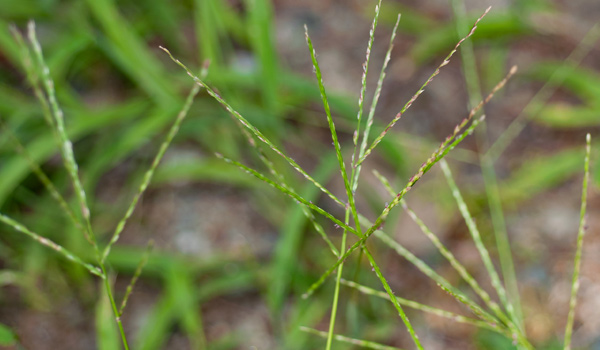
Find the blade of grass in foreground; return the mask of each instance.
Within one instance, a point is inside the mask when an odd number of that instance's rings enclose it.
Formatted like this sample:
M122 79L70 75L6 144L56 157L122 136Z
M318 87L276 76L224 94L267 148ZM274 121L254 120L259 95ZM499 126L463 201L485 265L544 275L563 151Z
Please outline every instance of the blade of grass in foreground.
M492 7L488 7L484 13L477 19L468 35L461 39L443 61L415 94L411 98L382 132L373 142L362 157L358 160L357 165L362 163L366 158L384 137L387 133L396 123L406 111L424 91L427 86L439 73L442 67L448 64L450 59L457 50L460 45L473 34L477 27L477 25L490 10Z
M219 102L224 108L246 128L256 136L261 141L268 145L272 150L283 158L297 171L337 203L345 207L344 203L314 179L293 160L284 153L255 127L230 105L226 101L201 79L195 75L181 62L177 59L173 57L171 53L164 47L159 47L168 54L172 61L184 69L191 78L198 84L205 88L209 95Z
M395 347L388 346L373 342L359 339L352 338L336 334L332 338L338 341L349 344L357 345L361 347L369 349L382 350L402 350L402 349ZM305 332L320 336L327 339L329 336L327 332L324 332L303 326L301 326L300 329Z
M567 322L565 330L564 347L565 350L570 350L574 319L575 309L577 302L577 294L580 284L579 278L583 245L583 239L587 228L586 225L586 216L587 196L589 177L589 168L591 148L591 136L588 132L586 136L586 152L584 166L584 178L583 183L580 216L579 227L577 241L577 246L574 264L574 269L572 281L572 287Z

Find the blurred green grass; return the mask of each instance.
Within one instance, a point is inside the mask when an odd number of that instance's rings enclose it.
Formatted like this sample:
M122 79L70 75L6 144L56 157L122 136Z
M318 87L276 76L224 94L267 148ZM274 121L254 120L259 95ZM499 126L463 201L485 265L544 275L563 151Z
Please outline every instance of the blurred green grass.
M169 48L178 58L199 69L205 60L211 61L207 81L271 139L281 144L298 142L295 124L303 121L293 115L307 113L308 107L319 102L319 91L312 79L290 71L278 57L274 41L274 5L268 0L245 1L237 4L214 0L197 0L184 2L91 0L85 1L8 1L0 4L0 72L0 117L25 145L34 160L44 168L58 186L68 192L67 176L56 166L57 149L41 117L41 109L29 90L18 52L7 27L10 22L22 27L31 18L37 23L59 99L67 117L68 134L75 143L76 155L82 168L83 180L102 234L108 233L134 191L125 186L112 204L94 200L107 176L124 165L131 167L119 181L125 184L137 183L163 133L184 101L183 92L191 87L190 80L158 51L158 44ZM253 262L253 258L226 257L212 261L169 254L154 253L142 277L159 286L161 295L136 338L136 348L161 349L177 325L195 349L204 343L201 306L217 296L257 291L268 306L275 339L287 349L307 348L321 342L293 328L298 324L317 324L326 311L327 302L319 299L313 304L289 300L290 293L298 296L330 261L312 258L325 255L325 245L313 251L303 239L307 222L297 207L264 197L265 187L212 157L216 150L232 158L252 158L227 113L204 95L196 99L189 119L175 141L180 146L192 145L201 150L196 157L166 159L157 171L156 188L180 181L234 186L255 194L265 213L278 213L264 216L279 232L274 251L268 261ZM15 280L6 282L23 290L24 307L53 309L53 299L63 294L85 294L94 281L82 270L3 227L0 254L4 270L15 272ZM6 135L0 135L0 208L82 256L91 254L82 237L70 226L32 175L26 161L13 148ZM553 10L550 2L536 1L536 5L504 9L481 25L473 39L475 47L486 51L481 66L484 86L492 86L507 64L511 41L542 35L528 22L528 14ZM503 203L509 207L566 181L580 171L580 151L566 149L522 166L500 182ZM536 122L559 130L598 126L598 73L577 67L557 85L583 103L551 103L542 108ZM393 22L398 7L404 14L400 29L416 42L409 55L419 67L437 58L457 41L456 23L441 23L426 12L394 4L385 4ZM392 138L381 144L382 162L398 171L397 178L404 178L413 155ZM145 248L117 247L108 262L117 274L132 274ZM100 321L111 317L105 300L98 300L98 349L113 349L116 332ZM356 336L372 333L383 340L395 331L386 322L374 320L383 314L372 312L377 302L362 309L360 317L374 322L367 330L356 330ZM550 59L530 69L520 80L546 82L561 65ZM345 122L354 119L354 107L345 96L333 96L330 101L343 131ZM323 156L314 176L326 183L333 173L331 156L321 152L322 145L314 144L307 151ZM234 348L244 341L231 334L208 348ZM252 63L248 70L238 67L239 53L248 54ZM234 275L222 271L223 265L233 261L241 266ZM471 197L483 208L480 188ZM484 333L481 348L491 348ZM427 137L418 137L415 142L427 144ZM307 189L306 198L319 199ZM89 304L95 298L82 296Z

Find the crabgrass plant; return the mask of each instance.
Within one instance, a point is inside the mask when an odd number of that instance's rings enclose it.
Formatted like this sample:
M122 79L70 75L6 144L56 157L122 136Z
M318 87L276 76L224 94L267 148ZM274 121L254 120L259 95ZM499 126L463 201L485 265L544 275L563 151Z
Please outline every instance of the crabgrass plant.
M172 60L184 69L195 83L125 213L106 243L102 244L93 230L90 211L80 178L72 144L65 130L64 116L56 97L52 80L35 33L35 23L29 22L27 40L17 31L12 31L21 49L22 59L30 83L43 108L44 116L53 133L76 196L78 210L74 211L49 179L27 153L16 137L12 137L16 150L26 158L32 170L92 247L95 256L83 258L78 256L6 215L0 214L0 221L51 249L101 279L125 348L129 348L121 320L128 299L150 253L151 242L128 287L119 308L115 299L112 281L105 262L141 197L151 182L154 172L178 130L199 91L203 89L228 111L269 172L263 173L237 161L217 154L218 157L266 183L295 200L337 260L304 294L302 298L308 298L336 272L329 324L327 332L301 326L302 331L327 339L325 349L331 349L333 340L372 349L399 349L364 339L356 339L335 333L337 314L343 285L368 297L382 298L389 301L397 312L416 348L424 348L404 308L410 308L497 333L507 337L520 349L534 349L527 337L521 316L516 312L505 286L496 270L472 216L455 183L444 157L479 126L486 117L478 114L482 108L516 71L516 67L512 67L505 78L497 84L487 96L477 103L400 190L394 190L387 179L374 170L375 175L389 192L391 198L377 218L372 222L356 210L357 190L363 162L423 92L456 52L461 44L473 34L478 24L488 12L489 8L476 21L469 32L460 40L430 76L378 136L372 138L370 133L391 53L400 15L393 30L368 113L364 113L364 104L371 52L381 9L381 0L376 6L367 47L359 95L356 125L352 140L350 162L345 156L332 115L315 50L306 27L305 34L345 190L345 197L341 198L321 184L237 111L211 87L205 83L206 66L198 76L163 48ZM416 183L439 161L441 167L489 276L498 301L483 288L451 252L410 208L404 198ZM443 290L471 311L472 315L468 317L396 296L366 242L373 236L403 257L436 283ZM481 300L481 304L464 291L457 288L432 268L385 233L384 223L390 211L400 204L441 254ZM339 218L298 194L268 157L266 149L273 151L345 211L344 218ZM582 247L585 227L586 196L588 183L591 138L588 133L586 140L585 172L581 205L581 213L570 305L563 347L570 350L579 278ZM357 250L359 260L366 257L382 287L382 291L343 277L345 261ZM343 230L340 247L335 246L316 217L315 213L324 217ZM357 239L351 246L347 234L355 235Z
M356 192L363 162L414 102L455 53L460 45L473 34L478 24L488 12L489 7L419 89L396 115L383 131L371 141L370 133L387 66L389 61L400 16L395 25L366 120L363 120L367 78L372 47L381 7L380 0L376 6L367 47L359 95L356 126L352 139L352 151L349 163L345 158L332 115L318 60L306 26L305 34L333 143L346 196L341 199L310 176L306 171L230 105L227 101L163 47L173 61L183 68L193 80L226 109L242 129L250 145L257 151L270 174L263 173L239 162L216 154L221 158L260 180L265 182L296 201L302 208L337 260L308 290L302 297L308 298L335 272L335 287L332 297L330 320L327 333L306 327L301 330L326 338L326 350L331 349L333 340L373 349L397 349L367 340L351 338L335 333L335 329L341 286L346 285L364 294L387 299L392 303L417 348L424 348L403 308L409 307L496 332L505 336L521 349L534 349L533 345L528 341L520 315L515 308L483 242L477 227L453 179L448 166L443 158L453 149L483 121L484 116L477 116L480 110L516 71L516 66L510 69L505 79L498 83L486 98L477 103L451 133L421 166L400 191L392 190L387 180L377 174L393 197L373 223L358 212L356 206ZM437 162L441 162L446 178L486 269L499 302L486 292L458 260L408 207L403 197ZM365 244L371 236L375 236L410 262L457 300L471 310L473 317L467 317L398 297L394 293L370 250ZM439 251L482 300L483 306L453 285L383 231L383 225L388 214L399 204L404 207ZM339 218L299 195L275 168L262 148L267 147L286 160L293 168L345 210L344 219ZM343 270L346 259L358 249L358 259L366 256L385 293L343 278ZM565 340L565 348L569 348L578 277L583 233L580 227L575 267L572 298ZM343 230L340 248L336 248L311 213L321 214ZM584 194L587 187L590 145L588 134L585 167ZM348 232L359 238L354 244L348 247ZM585 210L585 195L582 200L582 226Z

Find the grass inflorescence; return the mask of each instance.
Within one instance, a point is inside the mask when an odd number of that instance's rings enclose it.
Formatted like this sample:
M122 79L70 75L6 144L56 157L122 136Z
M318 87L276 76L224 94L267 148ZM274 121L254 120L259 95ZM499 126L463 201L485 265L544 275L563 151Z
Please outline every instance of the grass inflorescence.
M115 278L107 262L140 201L150 185L165 154L180 129L198 94L203 90L229 114L266 171L262 171L233 158L216 152L216 157L248 174L290 198L299 206L301 214L321 238L333 257L332 262L300 297L310 299L336 272L326 331L300 325L299 330L325 339L325 350L332 350L334 342L372 349L401 349L374 341L340 334L339 312L343 309L344 293L350 291L354 295L383 300L401 320L411 341L417 349L426 349L418 327L407 308L498 334L520 349L534 349L534 344L527 336L514 267L500 201L493 163L523 126L520 120L488 148L486 140L479 143L486 146L479 159L484 178L496 236L496 246L502 271L497 271L489 248L475 219L453 176L446 158L465 139L485 126L485 106L517 71L516 65L511 67L486 95L478 94L479 83L474 80L474 57L471 46L462 47L462 55L466 77L470 85L470 108L465 116L432 151L400 189L395 189L387 178L376 170L372 171L387 192L388 200L373 221L359 210L358 189L365 161L390 133L455 54L473 35L491 8L487 8L468 30L457 21L459 31L464 33L424 82L374 138L371 134L377 108L401 17L397 16L367 113L365 107L369 72L376 31L382 11L382 0L376 3L363 65L357 104L356 123L351 133L351 142L345 144L333 112L332 99L328 94L314 44L305 25L304 33L327 125L334 148L330 159L335 162L344 191L338 194L316 175L312 175L290 156L278 140L271 139L238 110L207 79L207 64L196 74L164 47L160 47L193 81L193 85L127 207L108 238L94 232L93 212L65 120L65 113L60 105L52 76L36 35L34 22L29 22L26 39L13 27L13 33L28 80L42 107L42 114L52 133L78 209L74 210L19 139L7 126L2 125L11 142L78 232L89 244L93 256L82 257L7 215L0 213L0 221L84 269L101 280L104 297L125 349L129 349L129 343L121 320L135 285L149 262L154 242L150 241L137 265L119 306L114 295ZM491 295L460 260L411 208L406 198L411 190L439 162L450 191L475 246L495 295ZM396 295L381 263L380 249L372 249L372 236L388 250L401 256L469 312L466 316ZM425 261L395 240L386 227L386 220L398 205L404 210L466 285L454 285ZM564 336L564 350L571 350L580 277L590 167L591 137L588 133L586 140L583 187L569 309ZM316 193L325 194L344 213L342 217L310 197L291 180L287 171L277 167L283 163L297 172ZM283 276L288 270L275 268L273 286L269 292L274 309L281 312L285 294ZM265 103L270 110L277 110L277 90L273 84L275 70L264 69L265 85ZM192 279L174 263L161 266L176 284L185 285ZM373 274L379 284L377 288L358 282L362 269ZM178 298L197 300L186 286L185 293L168 292L166 297L176 305ZM338 247L321 219L342 230ZM593 36L569 60L578 63L588 50ZM208 346L204 333L194 334L194 345L203 350ZM271 62L269 47L256 44L265 62ZM189 328L203 328L200 316L189 321ZM268 8L254 8L253 20L258 21ZM153 95L167 94L158 85L151 89ZM549 94L545 86L537 99L545 99ZM357 267L352 277L348 272L351 261ZM455 16L461 17L459 1L455 5ZM561 80L565 73L554 76L554 80ZM274 154L280 159L269 159Z

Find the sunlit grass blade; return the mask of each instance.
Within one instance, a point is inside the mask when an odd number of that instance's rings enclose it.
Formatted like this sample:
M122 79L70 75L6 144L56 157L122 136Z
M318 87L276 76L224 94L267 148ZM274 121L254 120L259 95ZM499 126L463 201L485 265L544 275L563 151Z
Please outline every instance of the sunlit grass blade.
M373 142L366 151L364 155L358 160L357 164L361 164L366 158L385 136L387 133L396 123L414 102L424 91L427 86L439 73L442 67L448 64L450 59L454 54L462 43L472 35L477 27L477 25L489 11L492 7L488 7L481 17L477 19L468 35L461 39L432 74L421 87L404 106L382 132Z
M361 346L362 348L378 350L402 350L402 349L395 347L388 346L373 342L359 339L352 338L336 334L332 338L338 341L349 344ZM328 338L328 333L304 326L300 326L300 329L305 332L320 336L324 338Z
M103 251L101 260L103 263L110 252L110 250L113 244L117 242L128 220L131 216L139 200L149 186L155 171L176 134L177 134L196 96L200 90L200 86L195 83L192 89L191 89L183 106L179 112L176 119L156 154L150 167L146 172L136 194L134 196L132 201L127 209L125 214L121 220L118 223L109 242ZM200 74L207 75L207 67L205 66Z
M171 53L165 48L161 47L162 50L166 52L173 61L185 70L190 77L198 84L205 88L209 95L222 105L228 112L261 141L268 145L272 150L283 158L297 171L337 203L343 206L346 204L339 199L314 179L305 171L292 159L283 152L254 126L230 105L226 101L201 79L195 75L181 62L177 59L173 57Z
M587 228L586 225L586 217L587 197L589 178L589 168L591 148L591 136L588 132L586 136L586 152L584 164L584 178L582 188L582 194L580 216L576 251L574 263L574 270L572 280L571 292L567 322L565 329L564 346L564 350L570 350L576 304L577 304L577 295L580 284L579 278L580 272L583 244L583 239Z
M38 234L30 230L26 227L13 219L3 214L0 214L0 221L20 232L28 236L44 246L46 246L55 251L67 259L84 267L91 273L104 279L105 277L99 268L85 262L71 252L49 239L41 236Z
M356 235L358 235L355 229L347 225L323 209L308 201L289 189L273 181L255 170L250 168L243 164L225 157L220 154L216 154L217 157L223 159L223 160L236 166L248 173L254 176L260 180L268 184L294 199L299 204L303 204L316 212L324 216L340 227Z
M120 316L122 316L124 310L127 304L129 298L137 281L143 270L148 261L151 252L154 246L154 241L151 239L148 243L145 251L133 275L131 280L126 289L126 291L121 303L118 314Z
M303 294L303 298L307 298L314 293L315 290L321 286L327 277L352 253L357 249L383 224L385 219L391 211L422 177L436 163L459 144L466 136L471 134L476 126L483 120L484 116L474 120L472 124L462 133L453 139L454 140L451 144L447 145L448 139L439 146L426 161L421 166L415 175L411 177L406 185L383 210L373 224L365 233L363 237L349 248L338 260L335 264L322 274L320 278L310 286L308 290Z
M456 201L462 216L466 223L489 276L493 286L497 293L502 303L510 314L512 310L512 304L508 301L505 289L494 266L487 249L483 243L479 231L453 178L446 160L442 160L440 164L449 186Z
M87 203L86 194L80 180L78 170L78 166L74 158L72 142L68 138L65 128L64 119L64 114L57 101L54 87L54 83L50 75L50 71L44 60L43 53L35 32L35 24L32 20L28 24L28 37L33 49L38 66L41 71L41 77L52 112L55 129L60 139L60 149L64 165L67 170L80 206L81 213L88 228L84 231L86 239L96 248L96 240L91 228L90 219L90 211Z
M448 311L420 303L412 300L396 297L397 301L403 306L418 310L451 320L457 322L472 325L476 327L488 329L503 334L507 334L505 329L499 327L498 324L493 324L476 319L464 316ZM342 284L357 290L364 294L373 296L390 301L389 295L385 292L379 291L352 281L342 279Z
M596 43L600 38L600 23L596 23L586 34L579 44L563 62L562 67L554 72L550 78L528 103L525 107L491 146L486 152L486 156L495 161L521 132L527 124L528 120L534 118L540 111L544 104L554 93L558 87L575 67L577 67L590 51L596 47Z

